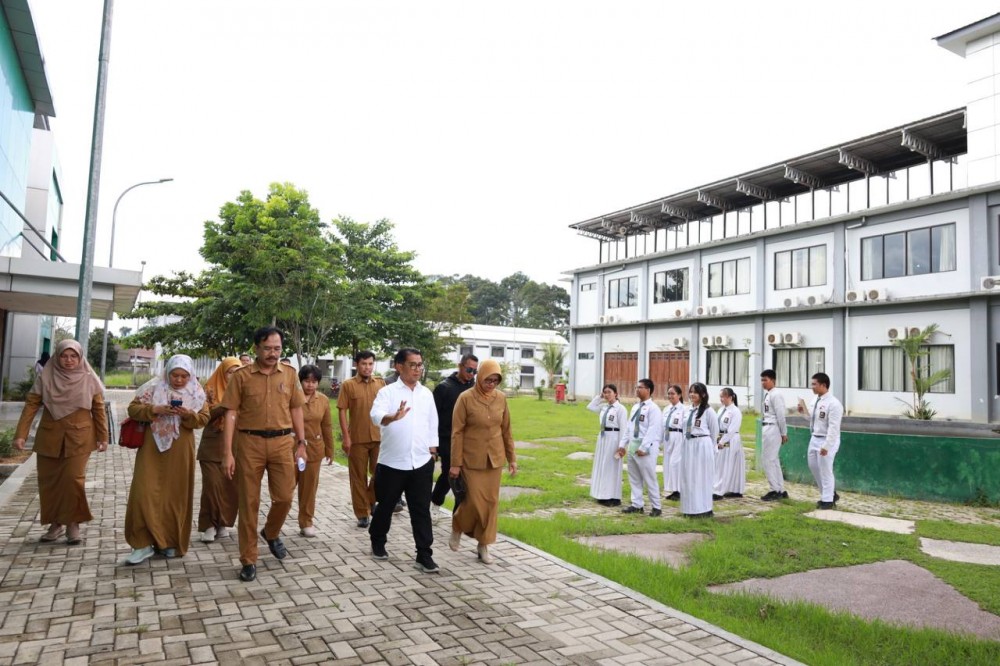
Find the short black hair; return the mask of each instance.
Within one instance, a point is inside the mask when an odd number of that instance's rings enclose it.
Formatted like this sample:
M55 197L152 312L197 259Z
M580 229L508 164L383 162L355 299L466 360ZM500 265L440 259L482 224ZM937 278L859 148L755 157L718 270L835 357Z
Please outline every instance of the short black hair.
M760 373L760 378L768 378L772 380L772 381L776 381L776 372L772 369L766 369Z
M822 372L818 372L813 375L812 379L816 380L818 383L824 385L829 390L831 382L829 375Z
M373 351L367 350L363 350L358 352L355 356L354 360L356 364L361 360L370 358L374 361L376 357Z
M461 356L459 363L459 365L463 365L470 360L478 363L479 361L478 357L472 353L468 353Z
M308 378L315 379L317 382L322 380L322 372L318 366L310 364L308 364L301 367L298 372L298 377L301 382Z
M238 358L242 359L242 357L252 358L251 354L247 352L243 352L239 354L238 353Z
M265 340L273 335L277 334L280 338L283 346L284 342L284 332L279 328L271 326L266 326L260 328L255 331L253 338L255 345L260 345Z
M638 379L638 383L644 386L652 393L655 386L653 380L646 378Z
M415 348L401 348L395 355L393 361L395 365L400 365L405 364L410 355L422 356L422 352Z

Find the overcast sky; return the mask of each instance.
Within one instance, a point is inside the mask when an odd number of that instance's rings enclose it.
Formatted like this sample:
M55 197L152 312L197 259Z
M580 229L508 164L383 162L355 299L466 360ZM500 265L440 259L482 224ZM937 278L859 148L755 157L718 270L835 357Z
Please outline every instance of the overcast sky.
M937 46L931 38L997 12L995 1L690 2L588 1L418 2L120 0L115 3L97 244L97 265L107 265L112 209L118 194L137 181L173 177L174 183L139 188L123 199L118 213L115 266L136 269L146 259L146 276L199 268L203 223L245 188L262 197L271 181L289 181L306 190L326 221L343 214L360 221L391 218L401 247L418 252L417 267L425 273L470 273L497 280L519 269L538 281L555 282L562 272L597 261L597 242L577 236L569 224L964 105L963 60ZM69 261L80 261L102 6L102 0L30 0L58 115L52 123L60 156L64 200L64 247Z

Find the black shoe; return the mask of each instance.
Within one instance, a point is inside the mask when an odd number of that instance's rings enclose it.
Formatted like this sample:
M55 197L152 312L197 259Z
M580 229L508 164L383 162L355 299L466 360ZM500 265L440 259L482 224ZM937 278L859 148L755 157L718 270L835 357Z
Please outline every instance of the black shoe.
M788 495L787 491L782 491L780 494L780 498L778 499L789 499L789 495Z
M357 519L357 528L365 528L369 527L370 521L369 517L365 517Z
M708 518L712 518L714 514L712 511L696 514L684 514L684 516L690 518L695 519Z
M661 509L657 509L656 508L652 509L649 515L651 517L658 517L662 515Z
M775 491L770 491L765 495L761 497L761 500L766 502L769 501L777 501L782 499L782 493Z
M392 511L395 513L400 513L406 505L405 501L401 498L396 504Z
M820 501L816 503L817 509L826 510L835 509L836 507L835 502L826 502Z
M723 495L713 494L712 497L713 501L719 501L723 499Z
M840 498L839 494L835 492L834 495L833 500L835 504Z
M372 553L373 559L380 560L387 560L389 556L384 545L378 545L372 544Z
M622 510L622 513L628 514L635 513L640 513L640 514L644 513L644 509L641 507L635 507L630 505Z
M596 500L596 501L599 505L606 506L610 506L610 504L611 500L601 499Z
M620 506L622 502L621 501L620 499L610 499L612 500L608 500L608 506L612 507L616 507Z
M280 560L285 558L288 554L288 552L283 543L280 537L273 539L268 539L265 535L263 528L260 533L260 534L266 541L273 556Z
M425 573L438 573L440 570L439 566L435 563L431 556L418 556L416 559L416 568Z
M679 491L675 491L666 497L667 500L672 501L679 501L681 496L680 495Z
M730 492L723 494L724 499L725 498L741 498L743 497L742 493Z
M242 567L239 573L239 579L244 582L251 582L255 580L256 576L256 568L254 564L247 564Z

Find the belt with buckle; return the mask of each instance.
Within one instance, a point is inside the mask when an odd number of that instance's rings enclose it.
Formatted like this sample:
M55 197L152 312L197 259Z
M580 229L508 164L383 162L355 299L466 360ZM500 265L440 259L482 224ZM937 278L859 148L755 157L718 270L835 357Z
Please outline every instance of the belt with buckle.
M612 431L617 432L621 430L618 428L609 428L605 427L603 432L607 432Z
M274 438L289 435L294 431L291 427L286 429L272 430L255 430L241 429L239 432L265 438Z
M679 428L668 428L669 432L683 432L683 429Z

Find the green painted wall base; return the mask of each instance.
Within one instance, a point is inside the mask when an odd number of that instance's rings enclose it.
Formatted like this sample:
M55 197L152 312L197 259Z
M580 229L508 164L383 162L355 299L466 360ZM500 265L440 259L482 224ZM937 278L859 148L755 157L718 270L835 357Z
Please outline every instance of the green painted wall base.
M963 502L986 499L992 502L1000 502L1000 440L903 434L843 432L834 468L837 489L908 498ZM807 463L809 428L788 425L789 442L781 448L780 458L786 479L802 483L815 484ZM758 459L760 437L758 425Z

